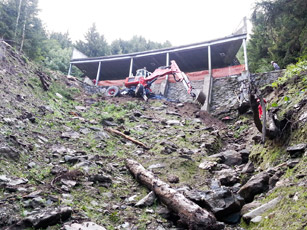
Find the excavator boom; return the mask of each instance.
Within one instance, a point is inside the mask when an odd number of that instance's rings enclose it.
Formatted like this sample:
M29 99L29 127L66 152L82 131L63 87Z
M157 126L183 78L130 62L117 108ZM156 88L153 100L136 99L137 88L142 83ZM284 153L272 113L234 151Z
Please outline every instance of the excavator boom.
M193 86L192 88L191 82L188 77L185 73L181 71L177 64L173 59L170 66L165 66L157 68L155 71L148 76L140 76L130 77L126 78L125 82L125 86L128 88L136 88L135 93L135 94L139 94L142 95L145 100L147 100L147 95L146 90L150 90L150 87L153 82L159 78L168 75L173 75L176 82L182 82L189 95L190 95L200 103L203 105L205 101L205 96L203 92L199 92L198 96L196 98L196 94L193 91Z

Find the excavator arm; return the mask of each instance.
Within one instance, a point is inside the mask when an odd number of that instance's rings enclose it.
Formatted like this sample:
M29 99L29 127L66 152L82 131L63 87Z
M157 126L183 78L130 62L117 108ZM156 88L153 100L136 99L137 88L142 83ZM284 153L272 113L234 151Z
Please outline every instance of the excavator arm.
M182 82L184 86L188 93L189 94L194 98L196 95L192 92L193 88L190 81L188 77L185 73L181 71L177 64L173 59L170 66L162 67L161 67L157 69L148 77L143 81L142 82L147 84L150 83L150 85L156 80L160 77L162 77L166 75L173 75L176 82ZM145 87L147 86L143 84L144 88Z
M186 74L180 70L179 66L177 64L173 59L170 66L166 66L157 68L150 76L146 77L132 78L134 79L128 78L126 78L125 85L128 88L136 87L135 94L139 94L142 95L145 100L147 100L146 91L146 89L150 90L150 87L153 82L159 78L164 76L167 75L173 75L176 82L182 82L189 95L191 95L194 100L196 96L193 90L193 86L192 88L191 82ZM203 104L205 99L205 95L201 92L200 91L199 95L196 100L197 100L202 104ZM200 98L202 99L197 99Z

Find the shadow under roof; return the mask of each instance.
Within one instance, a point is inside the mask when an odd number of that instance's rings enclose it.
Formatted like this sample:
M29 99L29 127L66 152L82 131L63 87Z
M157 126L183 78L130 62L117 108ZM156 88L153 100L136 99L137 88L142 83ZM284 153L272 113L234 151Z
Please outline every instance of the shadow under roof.
M70 64L74 65L80 69L85 75L92 79L96 79L99 62L101 62L100 75L100 80L117 80L126 78L129 74L131 58L133 58L133 66L132 71L135 75L136 70L141 68L146 67L148 71L153 72L156 68L166 65L166 61L167 53L169 53L169 60L175 60L180 68L183 72L193 72L208 69L208 46L211 46L211 68L220 68L230 66L235 58L236 55L241 46L243 39L246 39L247 34L241 34L239 35L234 35L219 39L187 45L167 48L120 55L104 56L100 57L88 58L71 59Z

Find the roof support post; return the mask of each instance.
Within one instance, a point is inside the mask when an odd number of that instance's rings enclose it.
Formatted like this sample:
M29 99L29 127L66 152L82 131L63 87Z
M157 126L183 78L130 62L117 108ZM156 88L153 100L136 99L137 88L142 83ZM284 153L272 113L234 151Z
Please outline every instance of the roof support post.
M164 96L166 96L168 88L168 81L169 77L167 74L166 77L164 81L162 83L161 81L160 89L160 93ZM169 64L169 53L166 53L166 66L170 65Z
M70 63L68 72L68 76L72 75L71 74L71 72L72 64Z
M208 59L209 73L210 81L208 102L208 107L207 111L209 111L209 107L211 103L212 95L213 78L212 73L212 69L211 54L211 46L208 46Z
M131 57L130 63L129 76L130 78L133 74L132 72L133 70L133 60L134 62L133 57Z
M245 66L245 70L248 71L248 62L247 53L246 42L246 38L243 38L243 42L244 56Z
M95 85L97 86L99 81L100 75L101 66L101 62L100 60L98 67L96 79L96 81Z
M170 65L169 64L169 53L166 53L166 66ZM166 84L167 84L169 76L167 74L166 77ZM166 87L167 87L167 86L166 85Z
M166 53L166 66L170 65L169 64L169 53Z
M212 88L213 83L212 74L211 57L211 47L209 44L208 49L208 75L205 75L204 78L203 88L203 92L206 96L206 100L204 104L200 110L209 111L210 107L211 100Z
M208 62L209 76L211 77L212 76L212 72L211 59L211 47L209 44L208 49Z

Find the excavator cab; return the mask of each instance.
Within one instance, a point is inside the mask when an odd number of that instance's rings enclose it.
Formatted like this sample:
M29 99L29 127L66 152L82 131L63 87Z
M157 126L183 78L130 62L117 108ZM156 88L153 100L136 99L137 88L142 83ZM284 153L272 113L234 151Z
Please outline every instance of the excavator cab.
M146 68L142 68L144 69L138 69L136 72L136 77L142 77L146 78L151 75L151 72L147 71Z
M136 75L135 76L131 75L127 78L125 83L126 87L130 88L131 86L135 86L139 83L140 79L145 79L151 75L151 72L147 71L146 68L147 67L143 67L145 68L139 69L136 71Z
M134 91L135 96L139 96L144 98L146 101L151 93L151 89L150 88L153 82L155 82L157 79L166 75L173 75L176 82L182 82L189 95L191 96L202 105L203 105L206 99L205 94L201 91L196 95L193 88L188 76L183 72L180 69L173 59L170 66L165 66L158 68L152 73L146 70L146 66L142 69L138 69L135 76L131 76L127 77L125 81L125 85L131 92Z

